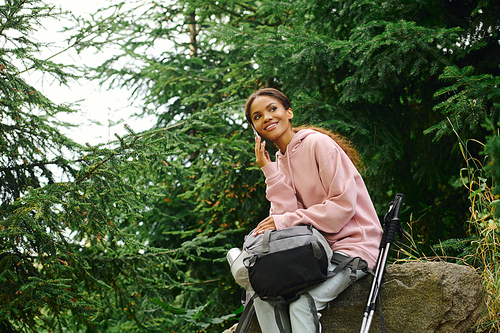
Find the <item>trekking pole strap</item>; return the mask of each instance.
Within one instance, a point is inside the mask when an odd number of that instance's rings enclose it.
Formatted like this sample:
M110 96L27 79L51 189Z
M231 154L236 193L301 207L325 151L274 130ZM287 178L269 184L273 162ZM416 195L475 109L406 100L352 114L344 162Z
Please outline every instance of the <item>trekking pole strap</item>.
M384 320L382 307L382 303L380 299L380 293L378 293L377 296L377 300L379 307L378 306L380 319L381 329L382 333L386 333L385 321Z

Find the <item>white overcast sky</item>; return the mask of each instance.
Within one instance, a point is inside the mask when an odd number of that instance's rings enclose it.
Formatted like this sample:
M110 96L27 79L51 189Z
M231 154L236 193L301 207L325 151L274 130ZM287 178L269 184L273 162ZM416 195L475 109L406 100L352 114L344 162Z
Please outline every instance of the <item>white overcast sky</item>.
M123 125L128 124L133 130L138 131L148 129L155 123L152 117L140 119L130 116L140 110L131 106L128 98L130 94L124 90L107 91L100 88L97 82L83 80L71 83L69 87L62 86L43 79L35 73L29 73L26 79L36 88L44 93L48 98L57 103L73 103L79 100L78 113L67 117L62 116L63 120L80 125L76 128L64 132L70 137L82 144L88 142L92 144L107 142L116 139L114 133L123 136L126 132ZM43 23L43 28L38 31L35 36L38 40L54 42L58 46L43 54L44 58L56 53L68 45L64 41L66 36L59 32L63 26L71 25L63 20L46 19ZM51 3L64 10L68 10L77 15L87 15L94 12L100 7L108 6L111 0L46 0L47 3ZM73 49L51 59L59 63L82 65L84 63L92 65L98 65L109 56L102 54L95 54L92 50L78 55ZM110 126L108 120L114 123L121 122L117 125ZM95 121L100 122L102 126L96 125Z

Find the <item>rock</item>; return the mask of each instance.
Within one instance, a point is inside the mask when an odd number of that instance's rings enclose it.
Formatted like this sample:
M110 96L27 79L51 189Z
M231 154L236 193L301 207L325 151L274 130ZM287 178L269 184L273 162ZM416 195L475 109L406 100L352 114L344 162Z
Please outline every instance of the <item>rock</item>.
M399 265L391 265L386 268L381 294L382 306L385 324L388 333L405 333L409 332L424 333L455 333L464 332L475 323L483 308L483 287L479 275L471 267L441 262L412 262ZM321 321L324 333L358 333L360 329L363 315L372 281L372 275L358 281L342 293L337 299L332 301L323 311ZM370 333L381 333L380 316L376 310L370 329ZM255 317L248 333L258 333L262 332Z

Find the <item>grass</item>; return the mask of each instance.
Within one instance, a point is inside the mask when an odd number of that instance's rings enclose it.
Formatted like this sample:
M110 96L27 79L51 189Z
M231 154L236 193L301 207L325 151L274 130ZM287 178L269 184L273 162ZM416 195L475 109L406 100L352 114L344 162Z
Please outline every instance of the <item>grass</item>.
M499 195L494 195L492 189L493 185L479 160L470 156L463 144L460 143L462 153L467 163L467 168L463 170L462 180L469 193L470 207L471 216L468 222L469 232L471 241L469 246L464 249L464 261L475 267L481 277L485 290L485 297L486 311L477 324L478 332L500 332L500 224L500 220L497 207L500 201Z

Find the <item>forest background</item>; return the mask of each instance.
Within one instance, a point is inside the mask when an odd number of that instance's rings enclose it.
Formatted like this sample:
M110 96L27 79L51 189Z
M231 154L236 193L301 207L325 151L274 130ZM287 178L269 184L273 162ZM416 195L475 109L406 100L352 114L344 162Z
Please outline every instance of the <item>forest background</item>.
M498 262L500 149L499 133L500 81L500 4L493 1L423 0L419 1L385 0L357 1L314 0L294 1L207 0L165 1L132 0L105 6L89 19L74 16L67 48L100 52L110 47L120 51L96 67L76 67L55 62L57 58L40 58L41 50L47 46L31 37L46 17L70 15L41 0L5 0L0 3L0 249L0 332L120 332L124 331L219 332L236 321L240 310L240 290L231 277L224 255L229 248L241 246L243 237L268 213L263 176L254 163L252 134L244 120L243 105L249 94L263 86L277 87L291 98L295 124L312 124L329 128L350 138L362 155L365 166L362 173L379 214L384 215L388 203L399 191L407 197L402 216L407 238L392 255L391 263L413 260L445 260L473 266L481 276L485 287L486 310L474 330L485 333L499 330L500 284ZM80 145L61 133L60 113L79 112L76 106L51 102L25 75L36 72L65 84L82 76L99 81L104 88L125 87L131 91L130 101L142 105L140 117L155 116L157 125L139 134L127 125L127 134L97 145ZM171 46L156 52L167 40Z

